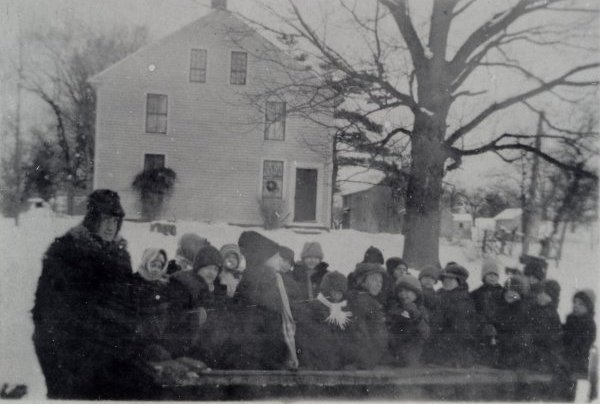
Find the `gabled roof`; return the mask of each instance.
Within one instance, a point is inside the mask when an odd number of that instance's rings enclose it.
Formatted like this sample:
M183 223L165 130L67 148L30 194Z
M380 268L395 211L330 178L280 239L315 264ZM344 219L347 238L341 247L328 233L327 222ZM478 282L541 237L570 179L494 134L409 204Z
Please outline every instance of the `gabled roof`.
M501 212L496 216L495 215L494 220L511 220L519 218L522 214L522 209L520 208L508 208Z
M385 178L385 174L382 171L355 166L348 166L344 167L341 167L338 172L338 179L341 196L344 196L364 191L378 185Z
M106 76L126 62L144 53L148 50L160 45L183 32L196 26L219 25L233 26L245 30L242 32L250 34L245 37L252 35L259 40L263 46L271 51L276 52L278 56L283 58L286 63L297 69L302 70L302 65L291 57L283 50L277 46L231 12L227 10L215 9L206 15L199 18L167 35L156 41L142 47L136 51L98 73L88 80L92 83L99 83ZM312 72L309 72L316 80L317 76Z

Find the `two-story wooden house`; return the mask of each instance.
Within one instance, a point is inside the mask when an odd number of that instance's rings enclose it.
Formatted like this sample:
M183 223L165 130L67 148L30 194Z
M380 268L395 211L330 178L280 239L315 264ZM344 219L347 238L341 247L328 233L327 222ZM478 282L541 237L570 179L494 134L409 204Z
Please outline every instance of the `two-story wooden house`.
M134 176L144 169L163 166L171 167L177 173L177 182L164 217L182 219L252 225L263 224L258 202L265 199L278 200L284 205L287 225L330 227L332 168L331 160L332 146L329 130L322 123L333 119L330 113L318 120L294 113L290 106L302 97L292 91L280 91L297 74L309 74L301 68L287 69L281 60L294 62L291 58L227 9L224 1L213 0L213 9L210 13L157 42L143 48L91 78L97 90L94 188L109 188L119 192L128 217L140 217L138 198L131 186ZM272 91L275 84L279 91Z

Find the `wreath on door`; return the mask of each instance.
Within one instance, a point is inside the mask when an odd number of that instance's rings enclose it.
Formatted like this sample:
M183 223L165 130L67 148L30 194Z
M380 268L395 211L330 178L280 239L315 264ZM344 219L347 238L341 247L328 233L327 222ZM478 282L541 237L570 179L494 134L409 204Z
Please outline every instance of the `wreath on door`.
M278 185L276 181L272 180L268 180L270 181L267 181L266 186L267 191L272 192L276 191L278 189Z

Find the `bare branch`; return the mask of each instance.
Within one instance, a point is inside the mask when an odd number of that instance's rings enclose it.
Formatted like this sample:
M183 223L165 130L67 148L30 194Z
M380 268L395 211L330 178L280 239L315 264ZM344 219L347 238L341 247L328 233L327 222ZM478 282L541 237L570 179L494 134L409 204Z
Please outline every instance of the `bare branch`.
M501 110L545 92L557 86L576 86L597 85L596 81L580 82L571 82L566 79L577 73L588 70L598 68L600 63L590 63L592 64L582 65L570 70L559 77L543 84L533 89L508 98L501 102L492 104L480 113L468 123L458 129L447 138L446 143L451 146L460 138L483 122L487 118L494 113Z

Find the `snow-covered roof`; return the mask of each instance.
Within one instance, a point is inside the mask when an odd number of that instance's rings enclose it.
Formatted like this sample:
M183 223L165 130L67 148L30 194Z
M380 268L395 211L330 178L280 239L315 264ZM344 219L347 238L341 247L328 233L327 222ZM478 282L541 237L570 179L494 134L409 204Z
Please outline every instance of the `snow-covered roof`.
M495 219L493 218L484 218L480 217L475 219L475 226L479 228L486 229L493 229L495 226Z
M471 214L467 213L456 213L452 215L453 219L453 221L467 221L472 222L473 219Z
M385 174L381 171L362 167L350 166L346 167L341 167L338 172L338 181L341 194L344 196L364 191L380 183L385 178Z
M495 215L494 220L510 220L519 218L522 214L522 209L520 208L508 208L501 212L496 216Z
M46 202L41 198L37 197L33 197L26 200L30 203L35 203Z

